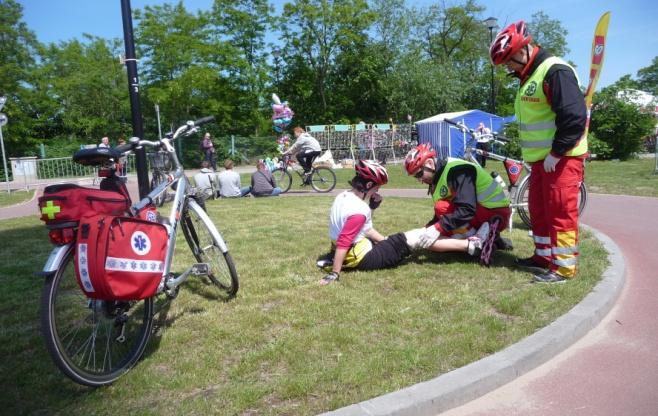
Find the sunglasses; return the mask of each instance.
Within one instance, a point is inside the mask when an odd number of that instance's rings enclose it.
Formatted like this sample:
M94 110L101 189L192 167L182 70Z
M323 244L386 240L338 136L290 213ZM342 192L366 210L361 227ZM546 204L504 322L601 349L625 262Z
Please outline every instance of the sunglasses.
M424 174L425 168L426 167L423 167L413 176L417 179L421 179Z

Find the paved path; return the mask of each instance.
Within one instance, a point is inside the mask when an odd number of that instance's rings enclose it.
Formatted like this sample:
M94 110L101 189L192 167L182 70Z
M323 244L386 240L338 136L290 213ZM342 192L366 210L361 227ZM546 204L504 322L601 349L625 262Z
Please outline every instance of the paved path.
M442 414L446 416L471 415L562 415L613 416L624 415L658 416L658 277L658 257L655 252L658 245L658 199L607 195L591 195L588 208L582 221L604 232L618 244L626 260L626 284L615 306L599 325L574 345L545 364L502 387L470 403Z

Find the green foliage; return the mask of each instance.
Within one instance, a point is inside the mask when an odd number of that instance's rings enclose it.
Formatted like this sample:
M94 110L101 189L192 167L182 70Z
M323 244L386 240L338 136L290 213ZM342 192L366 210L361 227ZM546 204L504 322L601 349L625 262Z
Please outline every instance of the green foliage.
M594 133L590 132L588 136L588 149L591 154L596 156L596 159L605 160L613 159L613 152L611 146L607 143L603 141L598 139Z
M642 111L636 105L628 103L617 97L619 87L615 84L604 89L598 94L594 96L592 111L591 128L597 139L606 143L610 147L609 157L627 161L635 152L641 151L644 137L652 133L655 125L655 119L652 113Z
M655 96L658 96L658 56L653 58L653 59L650 65L646 67L642 68L637 72L638 80L638 87L642 90L650 93Z

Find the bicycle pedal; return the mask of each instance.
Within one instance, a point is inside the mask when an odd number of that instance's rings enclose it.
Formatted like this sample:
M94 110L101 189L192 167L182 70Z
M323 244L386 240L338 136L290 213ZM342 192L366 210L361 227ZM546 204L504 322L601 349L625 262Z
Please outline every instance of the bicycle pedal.
M209 274L210 268L208 264L206 263L197 263L192 266L191 270L191 274L192 274L196 276L204 276Z

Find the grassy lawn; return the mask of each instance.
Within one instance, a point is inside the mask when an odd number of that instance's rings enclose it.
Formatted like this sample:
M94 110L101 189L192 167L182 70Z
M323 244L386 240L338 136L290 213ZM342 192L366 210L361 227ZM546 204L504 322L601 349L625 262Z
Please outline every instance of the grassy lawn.
M511 236L516 246L515 252L498 252L492 268L482 268L466 255L416 254L397 269L373 272L344 272L340 282L322 288L316 283L322 275L313 263L328 248L327 221L332 197L210 200L207 209L226 238L240 274L241 288L236 298L227 303L199 296L194 290L194 279L184 285L178 298L157 316L158 327L140 364L109 388L89 389L76 385L60 374L51 361L39 332L39 306L42 278L33 275L44 263L50 250L45 229L35 217L0 221L0 238L7 243L0 252L0 340L2 392L0 406L8 414L148 414L305 415L330 410L424 381L498 351L547 325L582 299L597 282L606 265L606 253L590 234L583 232L581 274L577 280L559 286L530 285L530 275L512 269L513 256L529 256L532 242L519 222ZM387 198L373 217L379 231L388 234L420 226L431 214L429 199ZM174 268L182 270L193 260L180 233Z
M14 191L8 194L6 191L0 190L0 207L10 206L16 204L30 200L34 194L34 190L26 191L21 190L19 191Z
M655 166L655 159L635 159L623 162L605 161L593 161L586 163L585 178L589 191L593 193L646 196L658 197L658 175L654 174ZM390 177L388 188L427 188L412 177L406 175L402 164L392 164L387 166ZM349 188L347 181L353 177L354 169L336 169L337 188ZM502 163L489 160L485 170L498 172L508 182ZM298 177L294 174L292 190L298 189L301 182ZM249 184L250 174L242 174L241 179L243 184Z

